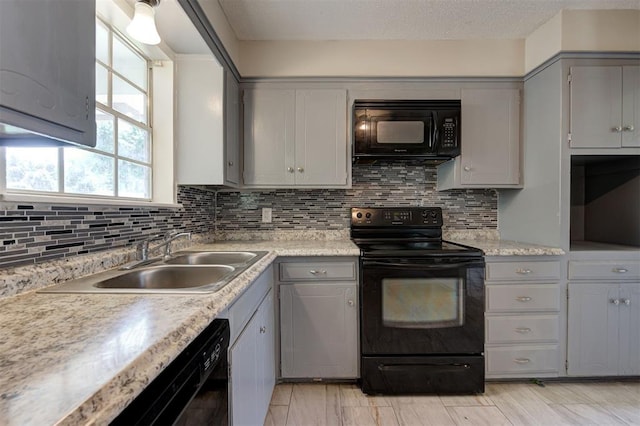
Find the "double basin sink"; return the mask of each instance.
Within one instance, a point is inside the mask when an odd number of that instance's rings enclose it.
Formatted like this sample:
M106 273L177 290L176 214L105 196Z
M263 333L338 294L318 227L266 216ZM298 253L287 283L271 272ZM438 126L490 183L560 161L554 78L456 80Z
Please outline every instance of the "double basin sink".
M185 251L176 253L170 258L166 260L158 260L146 266L126 271L120 270L113 270L70 281L62 284L46 288L38 291L40 293L212 293L218 291L250 266L264 256L268 252L252 251Z

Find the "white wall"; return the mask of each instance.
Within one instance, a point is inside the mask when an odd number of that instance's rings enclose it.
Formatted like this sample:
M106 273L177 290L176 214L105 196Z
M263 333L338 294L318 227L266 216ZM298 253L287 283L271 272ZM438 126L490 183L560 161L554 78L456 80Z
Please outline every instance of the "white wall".
M241 41L240 60L237 64L242 77L323 77L338 76L342 77L431 76L523 76L524 40L466 40L464 41Z

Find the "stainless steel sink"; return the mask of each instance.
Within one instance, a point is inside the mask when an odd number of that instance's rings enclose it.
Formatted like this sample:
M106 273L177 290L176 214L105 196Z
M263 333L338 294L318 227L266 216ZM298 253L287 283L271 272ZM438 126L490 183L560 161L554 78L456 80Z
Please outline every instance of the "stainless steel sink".
M183 289L201 287L222 282L227 277L234 272L236 268L224 265L214 265L216 266L198 267L193 268L174 266L159 266L136 270L95 283L94 286L98 288L113 289L145 289L149 290L168 289Z
M176 253L172 258L166 261L158 260L150 265L126 271L116 269L96 274L39 290L38 293L126 293L171 294L214 293L222 288L260 259L267 253L263 251L251 252L243 252L186 251Z
M221 252L197 252L181 252L177 253L170 259L165 261L164 264L177 265L221 265L240 266L248 263L258 255L257 253L253 252L237 251Z

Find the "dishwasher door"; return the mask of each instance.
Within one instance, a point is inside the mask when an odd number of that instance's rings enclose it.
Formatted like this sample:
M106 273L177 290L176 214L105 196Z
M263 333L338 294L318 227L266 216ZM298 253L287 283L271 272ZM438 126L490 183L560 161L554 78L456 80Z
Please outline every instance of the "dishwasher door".
M230 335L228 319L216 319L155 379L131 403L124 411L109 424L114 425L228 425L228 380L227 353Z

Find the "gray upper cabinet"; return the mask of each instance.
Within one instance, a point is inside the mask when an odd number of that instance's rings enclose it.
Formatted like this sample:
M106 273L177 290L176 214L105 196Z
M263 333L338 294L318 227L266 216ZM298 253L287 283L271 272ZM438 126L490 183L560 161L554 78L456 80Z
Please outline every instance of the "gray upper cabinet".
M607 148L640 147L640 66L579 66L571 68L570 73L570 144L571 148Z
M315 90L255 88L244 91L244 184L248 186L266 187L348 187L347 154L347 114L346 91L337 89L313 89Z
M0 122L21 128L41 135L89 146L95 146L95 1L54 0L44 1L2 0L0 4Z
M226 157L229 153L232 140L228 138L229 134L226 120L227 104L223 110L223 104L226 100L225 86L229 81L225 79L224 70L212 55L177 55L176 60L177 127L176 156L177 160L176 169L177 183L187 185L226 185L229 174L229 161Z
M438 190L461 188L520 188L520 90L510 88L490 88L488 89L463 89L461 95L461 155L438 166Z
M225 71L224 106L225 110L224 127L225 142L224 140L225 150L225 156L226 160L224 177L225 185L237 187L240 183L240 158L239 154L240 138L239 132L240 128L240 92L239 85L232 73Z

